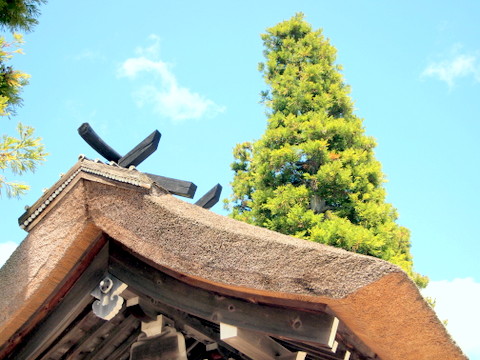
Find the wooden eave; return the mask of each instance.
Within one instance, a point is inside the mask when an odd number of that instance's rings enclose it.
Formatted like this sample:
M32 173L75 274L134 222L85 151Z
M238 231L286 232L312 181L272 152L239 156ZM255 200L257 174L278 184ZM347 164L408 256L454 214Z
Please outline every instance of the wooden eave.
M44 307L46 314L42 319L31 320L14 336L9 348L2 348L2 359L119 359L128 358L130 347L140 334L141 321L151 321L157 314L163 314L173 321L175 327L185 333L189 344L197 342L215 343L232 358L241 359L245 357L220 338L220 323L227 323L257 334L267 334L293 352L308 351L310 359L344 359L347 350L351 359L374 359L374 355L364 356L359 349L367 349L349 330L343 329L337 332L338 321L327 310L325 305L319 306L316 311L247 301L195 287L171 276L147 264L144 259L135 256L126 248L104 234L96 239L94 246L89 251L90 265L81 271L86 265L81 264L69 274L68 279L76 279L61 285L63 293L60 301L51 298ZM103 321L92 313L93 300L89 290L95 287L105 274L112 275L130 285L123 295L129 300L136 298L136 306L123 306L121 311L111 320ZM335 352L331 349L336 336L337 341Z
M466 359L406 274L398 268L384 261L297 239L234 221L174 198L150 177L139 172L96 163L83 159L36 202L20 221L29 234L0 271L0 290L9 295L0 298L0 358L20 358L21 350L30 347L39 359L50 351L64 351L54 347L74 336L68 329L76 329L75 324L90 321L91 291L106 273L111 273L129 285L127 297L138 296L150 312L186 315L200 321L208 331L215 333L224 315L230 324L235 311L227 310L236 301L242 306L263 306L290 315L299 312L301 316L334 316L340 320L336 339L343 351L350 350L354 359ZM206 313L198 313L198 305L192 309L174 307L165 299L156 298L166 278L176 285L168 292L170 296L183 286L206 298L225 297L226 310L216 303ZM336 358L316 342L291 333L278 334L257 324L262 333L268 334L291 349L318 351L325 358ZM129 319L113 345L119 348L139 334L139 322L122 309L120 323ZM48 334L47 339L35 346L38 332ZM132 257L130 262L121 261L122 256ZM76 304L66 301L72 296L77 299ZM49 331L39 329L49 323ZM298 329L308 325L306 319Z

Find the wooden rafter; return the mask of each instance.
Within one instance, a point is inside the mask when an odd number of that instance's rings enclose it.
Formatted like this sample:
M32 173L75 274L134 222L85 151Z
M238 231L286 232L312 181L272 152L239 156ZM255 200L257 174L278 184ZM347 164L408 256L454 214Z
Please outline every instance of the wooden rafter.
M297 360L304 359L307 353L314 359L348 359L348 353L344 350L335 352L334 340L338 323L335 317L323 312L314 312L255 303L217 294L182 282L150 266L130 253L127 249L110 239L108 243L78 280L76 284L46 319L37 325L31 333L26 336L23 345L4 359L65 359L74 360L80 356L86 359L95 359L99 356L106 359L125 360L129 358L130 348L136 342L141 331L140 325L155 328L155 325L147 325L159 319L168 327L161 326L159 335L166 329L176 328L175 334L183 334L177 344L179 351L187 345L186 350L196 352L196 356L206 351L217 351L225 357L234 359ZM112 275L129 285L127 292L127 305L110 322L92 318L91 305L94 299L89 294L102 278ZM150 347L148 341L136 349L137 359L143 359L139 354L147 354ZM225 328L234 329L235 334L225 332ZM351 359L368 359L356 356ZM165 315L171 320L163 321ZM151 336L156 337L155 332Z
M169 305L187 313L215 322L222 322L248 329L276 336L315 343L327 348L332 347L338 321L335 317L325 313L315 313L251 303L238 299L219 296L209 291L193 287L187 284L175 279L152 267L147 266L138 259L134 257L120 247L112 243L112 251L110 259L109 272L120 280L128 285L134 292L147 295L159 302Z

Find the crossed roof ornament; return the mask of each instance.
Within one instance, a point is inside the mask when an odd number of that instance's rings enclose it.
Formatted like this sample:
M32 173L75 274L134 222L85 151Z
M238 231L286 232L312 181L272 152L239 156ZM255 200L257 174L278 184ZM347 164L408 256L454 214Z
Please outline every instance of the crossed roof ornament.
M79 134L94 150L108 161L124 168L136 167L156 151L162 134L157 130L154 131L124 156L121 155L105 142L93 129L88 123L83 123L78 129ZM194 183L147 173L148 176L157 183L173 194L189 198L193 198L197 187ZM222 189L221 185L217 184L198 200L195 204L203 208L209 209L215 205L219 200Z

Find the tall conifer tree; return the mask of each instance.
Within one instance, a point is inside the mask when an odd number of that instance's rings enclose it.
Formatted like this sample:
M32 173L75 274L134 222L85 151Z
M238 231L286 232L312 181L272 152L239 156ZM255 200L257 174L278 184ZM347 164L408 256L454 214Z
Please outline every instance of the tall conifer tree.
M313 31L301 13L271 28L262 36L266 61L258 66L269 88L261 94L268 111L268 122L266 131L259 141L238 144L234 150L234 161L232 168L234 172L233 193L230 202L233 218L293 236L339 247L352 251L381 258L401 266L422 288L427 284L427 279L413 272L413 264L410 249L409 230L396 224L397 211L385 201L384 177L380 164L374 157L375 140L365 135L362 120L353 113L353 105L349 95L349 87L344 83L340 66L335 64L336 50L322 34L321 30Z

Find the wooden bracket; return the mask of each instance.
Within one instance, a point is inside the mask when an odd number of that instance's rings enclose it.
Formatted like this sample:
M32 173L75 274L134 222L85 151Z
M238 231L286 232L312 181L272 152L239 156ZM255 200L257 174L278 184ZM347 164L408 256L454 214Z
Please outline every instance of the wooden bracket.
M159 335L165 330L167 325L172 326L173 326L173 321L169 319L163 315L158 315L155 321L147 322L142 322L141 325L141 331L148 337L152 337L158 335Z
M128 307L131 314L138 319L143 322L149 322L157 320L157 314L149 308L144 305L140 298L141 297L136 296L127 300L126 307Z
M186 313L217 323L223 322L242 328L267 334L281 338L318 344L325 348L331 348L336 336L338 324L338 319L331 315L324 312L311 312L279 307L273 307L262 304L257 304L234 298L219 296L209 291L191 286L168 275L146 264L139 259L127 252L119 245L112 243L109 271L130 286L131 291L149 296L157 302L171 306Z
M338 342L336 341L335 340L332 348L331 351L340 357L343 357L343 360L349 360L351 355L350 351L346 350L344 347L340 347Z
M304 360L307 354L307 353L301 351L297 352L292 352L281 345L269 337L263 334L239 328L228 324L220 323L220 339L225 342L250 358L257 360Z
M154 359L159 360L187 360L187 354L184 336L174 328L170 327L166 327L160 335L147 338L139 338L139 341L132 345L130 355L130 360L150 360Z
M111 275L107 275L91 293L91 295L98 299L92 305L93 312L99 317L105 320L110 320L119 312L122 307L124 300L120 295L127 287L127 285Z

